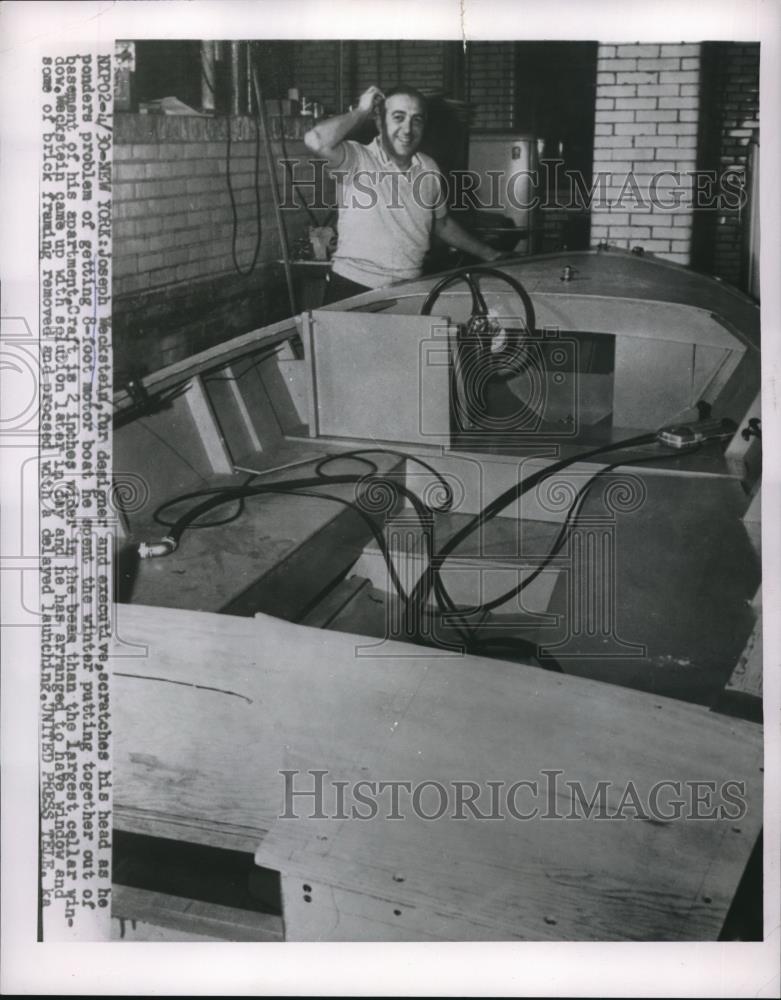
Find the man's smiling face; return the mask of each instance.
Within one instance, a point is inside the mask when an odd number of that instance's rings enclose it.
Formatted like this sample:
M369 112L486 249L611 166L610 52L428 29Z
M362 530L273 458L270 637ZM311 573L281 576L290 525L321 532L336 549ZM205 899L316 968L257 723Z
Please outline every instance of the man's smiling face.
M402 168L408 167L412 157L418 149L422 141L425 123L425 112L419 98L402 93L393 95L385 100L384 116L379 123L382 140L386 153Z

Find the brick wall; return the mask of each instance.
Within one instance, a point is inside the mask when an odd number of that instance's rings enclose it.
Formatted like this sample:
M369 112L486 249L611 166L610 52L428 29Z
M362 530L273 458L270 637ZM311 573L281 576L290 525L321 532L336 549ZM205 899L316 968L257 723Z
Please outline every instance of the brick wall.
M295 42L293 46L293 66L291 75L301 95L323 104L327 114L331 115L347 109L338 107L339 83L339 62L340 42L328 41ZM344 95L348 104L355 99L345 91ZM343 54L349 43L342 43ZM346 85L346 75L342 81Z
M592 211L591 244L603 242L626 248L637 246L671 260L687 264L691 255L693 213L688 195L692 183L684 175L695 169L700 95L700 44L651 44L599 45L598 56L594 156L594 177L601 173L613 174L606 191L610 205L596 205ZM660 181L655 205L650 196L650 177L663 171L682 172L680 184L670 176ZM626 188L622 204L616 203L630 173L637 180L638 197L633 187ZM662 206L675 201L674 188L681 190L683 204L673 210Z
M703 106L700 134L700 150L699 167L704 170L716 170L720 176L726 171L746 171L751 140L759 142L759 43L705 43L703 47L703 86L707 99ZM745 288L747 279L745 246L749 211L722 205L719 210L700 213L697 226L694 264L741 288Z
M152 370L290 313L279 264L280 242L262 144L260 150L259 193L261 204L260 248L255 269L248 277L238 275L232 258L233 222L227 183L227 120L210 118L119 115L115 116L113 215L113 298L115 358L121 381L123 372ZM258 236L255 199L255 123L248 118L232 119L231 177L238 221L235 253L244 272L252 262ZM305 230L307 219L301 209L286 212L287 233L291 242ZM290 139L286 144L290 157L305 155L303 143ZM275 159L281 152L275 143Z
M448 53L453 43L427 40L390 40L376 41L342 42L342 88L345 107L339 109L339 43L334 41L297 42L293 47L293 79L301 93L323 103L328 114L346 110L371 83L386 88L402 82L429 93L443 93L469 100L473 106L472 125L479 130L512 129L513 119L515 57L512 43L478 42L469 44L465 70L452 79ZM469 76L466 85L463 78L466 72Z
M473 105L472 128L476 130L512 130L514 123L515 57L512 44L497 42L476 42L469 45L468 66L468 87L467 100Z
M445 73L445 61L446 43L434 41L408 41L388 43L394 47L383 60L381 78L387 80L391 80L396 83L410 83L423 91L441 91L446 88Z
M357 70L356 80L358 94L372 84L388 88L400 83L415 87L424 92L440 92L444 89L445 43L437 41L385 41L373 42L365 41L354 44ZM345 98L354 101L349 95L345 92Z
M293 79L301 94L323 104L327 114L340 113L356 101L362 91L372 84L388 88L398 83L405 83L427 92L439 92L443 90L445 79L445 43L434 41L368 41L342 42L341 49L338 41L304 41L295 43L293 50ZM340 50L342 58L342 87L344 107L339 107L339 62Z

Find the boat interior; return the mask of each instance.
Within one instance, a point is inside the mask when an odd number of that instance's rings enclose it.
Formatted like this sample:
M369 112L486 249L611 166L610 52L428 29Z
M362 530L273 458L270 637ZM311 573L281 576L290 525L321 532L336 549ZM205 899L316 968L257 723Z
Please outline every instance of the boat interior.
M592 251L527 258L367 293L242 336L124 386L115 395L114 469L118 506L115 825L127 873L136 843L182 848L154 871L219 867L220 851L252 858L253 911L213 893L185 916L175 888L154 890L181 933L248 940L703 939L747 935L746 879L755 877L762 821L759 312L747 296L684 268L631 253ZM749 811L738 823L514 824L379 824L279 819L280 772L325 769L342 777L523 777L551 766L594 779L676 778L684 760L687 774L744 781ZM149 919L149 886L133 874L120 888L114 907L122 921Z

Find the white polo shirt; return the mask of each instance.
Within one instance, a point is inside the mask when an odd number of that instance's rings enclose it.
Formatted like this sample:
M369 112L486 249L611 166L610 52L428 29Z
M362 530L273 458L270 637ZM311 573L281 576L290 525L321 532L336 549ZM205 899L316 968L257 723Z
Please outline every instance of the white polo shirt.
M377 288L418 277L421 273L424 255L428 251L434 219L447 216L442 179L436 162L423 153L414 154L409 169L404 173L385 152L378 135L368 146L349 140L344 142L345 157L340 167L333 170L339 198L338 245L333 257L333 273L372 288Z

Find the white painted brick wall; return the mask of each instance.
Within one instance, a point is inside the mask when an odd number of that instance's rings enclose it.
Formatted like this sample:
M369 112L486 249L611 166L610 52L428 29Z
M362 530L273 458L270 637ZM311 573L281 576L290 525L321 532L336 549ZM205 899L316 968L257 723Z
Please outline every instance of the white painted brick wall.
M599 45L594 146L594 175L611 173L605 188L609 204L593 204L591 238L593 246L603 242L626 248L642 246L648 251L681 263L690 262L692 212L684 194L692 188L686 175L696 167L696 141L699 113L700 44L640 44ZM657 199L651 197L652 179L664 170L669 173L656 181ZM682 203L675 208L674 189L679 186L684 193ZM633 193L638 190L644 204L639 204ZM680 185L670 175L681 174ZM627 177L632 174L637 186Z

